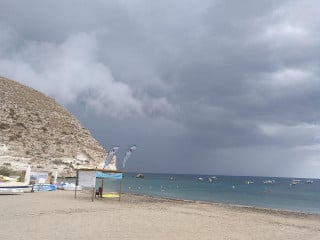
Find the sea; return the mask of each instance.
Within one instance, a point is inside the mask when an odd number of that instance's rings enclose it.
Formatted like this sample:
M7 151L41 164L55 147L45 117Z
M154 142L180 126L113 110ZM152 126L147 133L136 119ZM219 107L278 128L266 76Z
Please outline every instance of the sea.
M125 173L122 183L122 192L173 199L199 201L215 203L221 203L279 210L285 210L299 212L320 214L320 179L293 178L273 177L232 176L216 175L169 174L149 173L145 173L143 178L136 178L137 173ZM115 192L120 190L120 181L112 179L104 179L104 192ZM75 182L75 179L61 179L58 181ZM101 179L97 179L97 186L101 186Z
M309 213L320 213L320 179L287 178L277 177L264 177L205 175L175 174L163 174L145 173L143 178L136 178L136 173L126 173L123 179L122 188L123 192L167 198L188 200L249 206L264 208L294 211ZM119 188L119 180L105 180L104 191L117 191Z

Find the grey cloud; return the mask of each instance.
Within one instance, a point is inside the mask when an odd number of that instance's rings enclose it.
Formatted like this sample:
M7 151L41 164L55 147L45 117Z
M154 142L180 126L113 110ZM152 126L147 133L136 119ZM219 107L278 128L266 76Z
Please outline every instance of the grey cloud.
M90 128L99 141L106 146L136 143L144 150L137 152L137 165L128 165L132 170L193 172L220 171L218 173L280 175L279 166L290 166L284 175L316 175L306 169L312 166L319 170L317 151L310 152L298 148L317 145L319 133L319 114L317 110L320 103L319 73L320 59L318 51L320 41L318 12L319 3L315 1L231 1L209 0L203 1L183 0L152 2L142 0L45 2L36 0L25 3L14 1L0 4L0 69L2 74L31 86L52 96L65 105ZM267 165L260 170L261 162ZM248 166L244 170L238 166ZM303 161L303 152L307 157Z
M129 114L135 114L139 115L151 112L156 113L161 106L160 113L164 114L172 108L169 102L164 98L155 98L149 97L149 100L144 103L142 98L134 95L132 88L128 84L115 80L108 66L98 61L97 56L97 52L99 47L95 33L78 33L68 38L61 44L33 41L26 42L24 47L10 56L3 55L0 61L0 65L3 69L2 74L6 74L14 79L18 79L30 86L50 95L65 105L71 104L81 99L87 106L95 109L99 112L114 116L125 116Z

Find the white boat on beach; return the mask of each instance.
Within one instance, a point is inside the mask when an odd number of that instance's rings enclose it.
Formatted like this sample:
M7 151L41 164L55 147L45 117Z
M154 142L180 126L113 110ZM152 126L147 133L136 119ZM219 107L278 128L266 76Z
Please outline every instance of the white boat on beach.
M1 174L0 183L1 194L18 194L26 192L32 192L33 190L33 185L30 185L30 177L31 169L29 165L26 170L24 182L21 182L17 181L18 177L12 177L2 176Z
M2 191L7 190L10 192L10 190L16 190L17 192L21 191L26 192L31 192L33 188L33 186L26 183L20 182L0 182L0 189L2 189Z
M25 192L22 190L16 189L0 188L0 195L17 195L22 194Z

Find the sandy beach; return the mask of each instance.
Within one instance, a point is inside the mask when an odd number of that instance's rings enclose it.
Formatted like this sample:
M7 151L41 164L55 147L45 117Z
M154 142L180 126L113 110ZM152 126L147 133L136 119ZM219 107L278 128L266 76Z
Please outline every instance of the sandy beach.
M73 191L56 191L52 192L27 193L20 195L0 195L0 204L1 208L0 217L0 239L9 240L66 239L193 239L256 239L309 239L320 239L320 214L308 214L255 208L196 202L171 200L124 194L120 202L115 199L99 199L93 202L88 194L80 193L75 200Z

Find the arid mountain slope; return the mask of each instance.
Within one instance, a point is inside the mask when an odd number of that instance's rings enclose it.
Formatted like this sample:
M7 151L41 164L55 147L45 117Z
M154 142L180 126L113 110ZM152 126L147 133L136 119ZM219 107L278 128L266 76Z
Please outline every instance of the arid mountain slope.
M74 175L74 168L85 167L95 167L102 162L106 156L106 152L100 144L91 136L89 131L82 126L79 121L72 116L66 109L56 103L55 100L33 89L6 78L0 77L0 166L6 166L15 170L24 170L29 163L33 170L42 171L53 171L57 170L61 176L67 176Z

